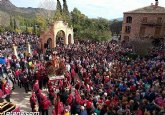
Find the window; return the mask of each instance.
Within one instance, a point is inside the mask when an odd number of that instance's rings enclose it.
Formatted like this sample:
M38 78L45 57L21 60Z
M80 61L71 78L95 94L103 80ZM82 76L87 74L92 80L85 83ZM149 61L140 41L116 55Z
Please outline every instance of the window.
M140 36L144 36L145 34L146 27L142 26L141 28L140 26L140 34L139 32Z
M126 23L132 23L132 17L128 16L126 20Z
M125 28L125 32L128 33L132 32L131 31L131 27L130 26L126 26Z
M157 19L157 23L162 23L162 17L158 17Z
M147 23L147 17L143 17L143 21L142 19L143 23Z
M155 30L155 35L156 37L160 35L161 29L160 27L156 27Z

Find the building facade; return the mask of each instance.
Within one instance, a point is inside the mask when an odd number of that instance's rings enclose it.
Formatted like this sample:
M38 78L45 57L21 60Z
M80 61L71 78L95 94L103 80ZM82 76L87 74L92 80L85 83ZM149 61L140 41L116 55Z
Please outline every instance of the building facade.
M74 44L73 28L68 26L68 24L63 22L64 21L57 21L55 22L46 29L48 30L46 30L42 32L41 31L40 40L40 46L43 51L45 51L47 49L51 49L56 47L57 39L57 34L60 32L62 32L63 36L63 41L65 45L72 44Z
M121 40L127 42L137 38L144 39L148 38L152 40L152 41L159 40L159 42L164 42L165 36L165 9L164 7L160 7L158 3L158 0L155 0L155 4L154 5L152 4L149 6L132 11L129 12L125 12L124 15L123 23L122 27Z

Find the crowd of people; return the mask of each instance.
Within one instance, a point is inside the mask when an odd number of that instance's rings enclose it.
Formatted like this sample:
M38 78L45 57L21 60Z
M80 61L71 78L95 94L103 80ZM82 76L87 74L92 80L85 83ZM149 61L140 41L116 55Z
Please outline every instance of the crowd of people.
M13 52L12 48L14 43L17 47L18 45L18 52L25 50L26 50L26 46L28 42L32 44L32 48L35 49L37 48L37 45L39 41L39 37L38 37L35 35L25 33L21 33L7 32L3 32L5 33L0 33L0 45L1 43L0 48L1 52L5 54L6 55L11 54L11 52Z
M113 42L101 42L79 41L72 45L59 45L54 49L57 53L55 56L52 51L45 53L39 52L37 47L32 47L33 51L32 54L26 55L26 53L18 52L18 58L14 54L6 55L3 49L1 51L1 57L6 56L6 63L0 65L1 86L0 91L1 101L4 101L3 98L10 102L10 94L15 85L17 84L25 89L25 93L31 91L30 104L33 112L40 111L44 115L52 114L55 115L122 115L165 115L165 53L163 47L155 48L150 51L149 55L142 57L137 55L133 57L134 53L131 47L127 48L123 47L121 43ZM49 72L46 65L48 61L52 60L54 56L59 57L58 59L65 64L63 73L65 77L64 78L53 83L49 80ZM17 43L20 43L21 38L16 36L24 36L21 34L17 35L11 35L13 39L16 38ZM39 39L36 37L30 37L30 35L25 35L24 40L28 38L29 42L34 38ZM48 89L46 94L43 90L45 88ZM8 38L4 40L10 41ZM2 35L1 39L5 37ZM13 85L7 85L9 84L15 84Z

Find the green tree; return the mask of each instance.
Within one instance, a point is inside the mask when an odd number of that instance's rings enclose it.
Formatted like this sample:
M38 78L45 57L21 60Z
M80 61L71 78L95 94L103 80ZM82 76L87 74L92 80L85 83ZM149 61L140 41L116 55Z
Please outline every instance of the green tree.
M26 19L25 26L25 31L27 34L28 30L28 23Z
M33 34L33 28L32 27L28 27L27 30L27 32L31 34L32 32Z
M37 33L36 26L36 21L34 19L33 26L33 32L32 30L33 34L35 34Z
M5 28L2 26L0 26L0 33L5 31Z
M15 17L13 20L13 29L16 30L17 29L17 25Z
M70 15L67 4L66 0L63 0L63 20L69 23L70 23Z
M57 0L57 4L55 12L54 19L56 21L62 20L62 9L61 4L59 0Z
M33 25L33 29L32 33L35 34L36 34L36 29L35 25Z
M80 13L82 12L80 11L76 8L75 7L71 13L72 21L73 26L75 24L81 24L83 20L87 18L84 14Z
M10 18L10 27L13 31L14 26L13 23L13 19L11 15Z
M110 23L109 25L109 21L103 18L98 18L98 29L101 31L111 30L109 28Z
M45 28L46 24L46 20L41 16L36 16L36 19L35 20L37 25L41 27L41 28Z
M84 25L83 23L86 17L84 17L86 16L82 14L81 11L80 11L76 8L75 7L71 13L71 18L72 16L71 20L74 30L75 38L81 38L79 37L83 34L80 33L84 33L81 31L83 31Z
M103 18L94 19L90 19L79 11L77 8L74 8L72 12L71 13L72 21L71 19L74 30L74 34L75 38L82 39L88 39L100 41L101 40L107 40L111 39L111 32L109 28L110 23L109 22L109 21Z
M113 20L110 25L110 29L112 33L112 35L117 35L117 37L120 33L122 29L122 22L123 21Z

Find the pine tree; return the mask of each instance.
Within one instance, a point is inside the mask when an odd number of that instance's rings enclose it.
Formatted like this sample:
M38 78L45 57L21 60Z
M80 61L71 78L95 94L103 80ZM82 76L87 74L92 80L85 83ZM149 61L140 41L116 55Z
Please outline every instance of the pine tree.
M54 19L56 21L62 20L62 9L61 4L59 0L57 0L57 4L55 12Z
M33 34L36 34L36 21L34 21L33 24Z
M15 18L13 20L13 29L16 30L17 26Z
M25 26L25 31L27 34L28 30L28 24L26 19Z
M13 31L13 23L12 16L10 16L10 27Z
M65 22L70 23L70 15L67 4L66 0L63 0L63 17L64 21L67 21Z

